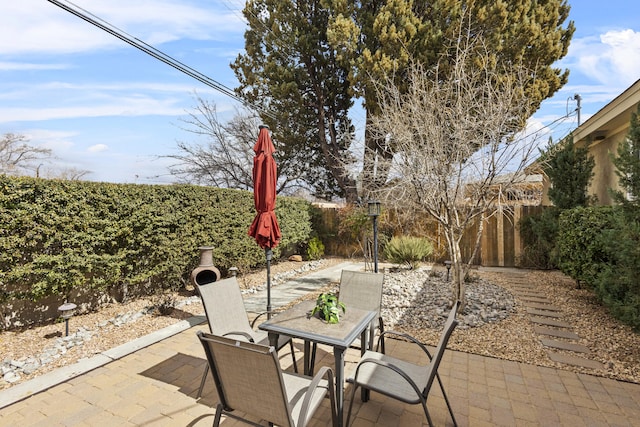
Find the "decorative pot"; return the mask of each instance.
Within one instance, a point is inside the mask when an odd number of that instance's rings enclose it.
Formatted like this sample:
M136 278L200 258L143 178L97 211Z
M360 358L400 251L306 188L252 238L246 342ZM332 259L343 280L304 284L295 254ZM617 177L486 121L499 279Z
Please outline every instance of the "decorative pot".
M200 247L200 264L191 273L190 280L193 285L203 285L214 282L220 279L221 275L218 269L213 264L213 258L212 253L213 247L205 246L207 247Z

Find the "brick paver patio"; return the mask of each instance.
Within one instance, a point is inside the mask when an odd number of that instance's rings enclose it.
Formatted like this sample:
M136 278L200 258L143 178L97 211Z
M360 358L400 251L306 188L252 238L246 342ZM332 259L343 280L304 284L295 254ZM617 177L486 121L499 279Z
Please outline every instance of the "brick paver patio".
M0 426L210 426L213 420L216 395L213 380L208 378L203 396L199 401L195 399L205 362L203 351L194 333L205 326L200 325L163 340L21 401L0 409ZM440 371L460 426L640 426L640 384L636 384L452 351L446 351ZM373 393L370 401L362 405L357 392L354 407L353 427L422 426L427 424L421 407L405 405ZM434 387L428 403L434 423L438 426L452 425L438 388ZM387 352L400 357L412 357L416 354L408 343L388 339ZM315 417L312 426L331 426L328 401ZM332 350L321 346L318 351L318 364L333 364ZM347 374L354 369L359 353L355 349L347 355ZM291 359L286 351L281 354L282 366L290 370ZM246 425L235 420L222 418L224 427ZM303 343L297 342L296 351L301 352ZM350 399L350 386L347 386L346 397Z

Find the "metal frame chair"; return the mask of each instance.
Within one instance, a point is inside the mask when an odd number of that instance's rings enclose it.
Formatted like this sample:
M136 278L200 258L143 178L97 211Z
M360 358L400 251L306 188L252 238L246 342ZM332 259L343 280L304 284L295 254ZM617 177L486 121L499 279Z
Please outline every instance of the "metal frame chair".
M265 331L254 330L255 322L267 312L261 313L250 323L240 288L235 277L225 279L203 284L196 284L205 312L211 334L229 337L265 345L269 344L268 335ZM282 335L278 339L277 351L289 343L295 372L298 372L292 338ZM196 399L200 397L203 390L209 367L206 365Z
M353 384L346 424L348 427L356 391L358 387L377 392L408 404L421 404L425 413L429 425L434 426L427 408L427 399L434 380L437 379L454 425L458 426L438 372L438 368L448 341L458 323L455 317L460 304L456 302L450 312L433 356L425 345L409 335L386 330L382 335L395 335L417 345L428 357L430 361L426 366L417 365L374 351L368 351L363 355L356 368L354 377L347 380Z
M342 270L339 291L339 300L345 304L347 310L351 307L367 310L374 310L378 312L377 325L373 322L370 329L369 341L371 349L377 329L381 337L384 330L384 322L380 313L382 301L384 278L384 274L380 273L367 272L347 270ZM317 346L314 342L311 357L311 371L313 372L315 362ZM354 341L352 348L358 348L362 347L359 338ZM384 339L382 339L380 346L382 353L385 353L384 343Z
M329 395L333 425L337 426L334 379L332 370L324 366L313 378L282 371L277 353L274 348L199 332L198 336L203 346L214 378L219 399L213 425L218 427L223 414L256 426L262 425L232 413L236 410L268 422L272 425L295 427L305 427L328 394Z
M376 327L381 335L384 330L384 322L380 313L382 302L384 279L384 274L380 273L367 272L346 270L342 270L340 283L339 296L339 300L343 302L347 308L352 307L368 310L376 310L378 313L377 325L372 323L369 341L372 345L375 335ZM384 338L380 343L382 353L384 353ZM360 347L359 339L354 342L353 347Z

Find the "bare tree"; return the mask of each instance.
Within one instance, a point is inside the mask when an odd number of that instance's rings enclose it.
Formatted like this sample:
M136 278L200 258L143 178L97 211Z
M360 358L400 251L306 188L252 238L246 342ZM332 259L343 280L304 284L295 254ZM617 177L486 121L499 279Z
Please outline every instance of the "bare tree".
M529 117L531 113L524 89L535 76L520 64L512 64L507 72L493 61L483 45L480 35L463 35L453 42L450 56L444 59L449 70L445 73L439 73L439 66L425 71L418 63L410 66L406 76L408 90L401 91L391 77L378 85L378 96L382 112L371 121L378 137L385 137L393 146L396 153L389 165L390 177L377 195L388 207L420 215L428 214L440 224L444 234L453 269L452 298L465 304L464 280L479 246L483 221L504 206L506 195L525 178L522 171L536 150L535 138L522 139L517 132L522 128L522 117ZM480 225L476 238L475 248L469 259L463 260L460 245L463 234L479 221Z
M15 175L20 175L28 173L26 172L37 173L42 162L50 158L52 153L50 149L32 146L27 143L27 138L23 135L11 133L5 133L0 140L0 174Z
M224 188L232 188L249 190L253 188L252 170L254 153L253 148L256 142L261 119L255 114L247 110L236 111L232 119L225 123L220 120L214 103L197 96L197 105L182 122L186 125L182 129L199 137L198 141L187 142L181 141L177 142L178 154L163 156L177 161L170 169L170 173L184 182L211 185ZM307 188L302 180L302 171L298 168L293 167L289 157L283 156L275 138L276 151L275 155L279 173L276 193L290 193L294 191Z
M73 181L80 181L88 175L92 174L92 172L88 170L80 169L73 167L69 167L56 171L48 173L50 177L64 180Z
M184 130L202 138L197 142L188 142L180 141L176 144L179 150L179 154L164 156L179 162L170 167L170 172L184 182L213 185L218 187L246 189L252 188L252 175L253 153L252 148L255 141L259 124L259 118L248 114L237 114L234 119L235 125L226 125L219 120L216 105L202 98L197 97L197 105L187 118L182 120L185 124Z

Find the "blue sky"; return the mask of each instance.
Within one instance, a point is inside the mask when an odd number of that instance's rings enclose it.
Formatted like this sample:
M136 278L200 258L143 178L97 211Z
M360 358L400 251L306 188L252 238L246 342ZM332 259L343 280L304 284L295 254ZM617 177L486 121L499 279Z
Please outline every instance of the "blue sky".
M173 181L166 168L171 161L157 157L175 152L177 140L193 141L195 136L181 129L182 121L196 104L195 94L215 101L223 118L240 106L234 101L65 11L46 0L21 0L0 2L0 134L11 132L26 135L31 144L51 148L56 158L42 169L54 174L57 167L92 171L85 179L110 182L167 183ZM575 21L576 30L568 55L556 65L571 70L569 81L553 98L546 100L531 120L531 126L538 128L553 123L554 139L564 135L576 126L576 117L557 122L558 118L576 109L575 94L582 96L582 122L586 120L640 77L640 4L627 0L592 1L573 0L570 18ZM230 88L236 87L236 78L228 66L243 48L245 24L241 12L242 0L203 1L199 0L74 0L75 4ZM357 127L362 130L364 115L356 111L354 119Z

